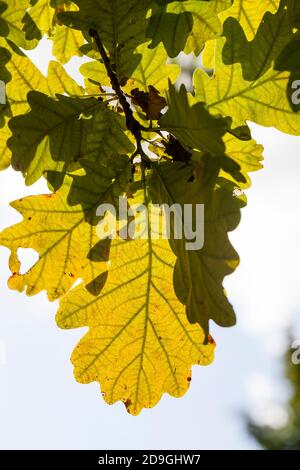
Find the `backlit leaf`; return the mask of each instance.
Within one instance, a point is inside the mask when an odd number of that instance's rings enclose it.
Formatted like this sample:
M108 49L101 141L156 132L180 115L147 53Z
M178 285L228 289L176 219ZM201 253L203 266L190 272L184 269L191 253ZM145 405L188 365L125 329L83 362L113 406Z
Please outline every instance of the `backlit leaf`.
M56 13L55 9L53 6L57 1L52 2L48 0L38 0L33 2L33 6L30 8L29 13L32 19L35 23L40 31L49 35L50 36L53 25L55 13Z
M113 240L110 252L110 262L107 273L107 280L98 297L88 293L83 283L73 290L62 300L57 317L58 325L63 328L73 328L88 326L89 330L75 349L72 355L76 379L83 384L98 380L105 401L110 404L122 400L129 413L136 415L145 407L149 408L154 406L165 392L178 398L187 391L191 378L191 366L195 364L206 365L212 361L214 345L211 339L209 345L203 346L204 335L199 325L190 325L187 321L183 306L177 299L172 286L173 269L175 258L166 240L153 240L150 234L147 240L138 239L129 241ZM137 195L132 203L145 203L145 197Z
M6 68L10 76L10 79L6 86L6 92L7 104L2 108L0 104L0 122L4 128L0 129L1 137L7 137L0 139L0 169L4 169L10 164L11 158L11 152L7 145L7 141L11 134L8 125L8 119L28 111L29 107L27 100L27 93L32 90L39 90L47 94L49 91L47 80L39 70L21 50L15 47L13 48L0 39L0 45L5 45L5 57L10 57L10 61L6 63ZM24 72L26 69L26 75ZM0 51L1 56L1 48Z
M225 119L212 116L205 108L204 103L197 103L192 106L189 105L188 98L184 85L180 89L178 93L170 83L169 91L168 110L160 120L160 124L163 129L168 131L175 135L179 140L187 145L192 149L197 149L215 156L224 154L225 147L222 138L228 128L228 123Z
M29 113L12 119L9 124L13 134L8 144L12 152L12 163L14 168L22 172L26 178L27 184L32 184L47 171L65 171L76 168L76 162L92 153L100 152L105 155L105 149L119 149L117 142L121 142L120 148L125 153L131 149L131 143L124 134L124 122L121 117L94 98L73 98L57 94L57 100L39 92L31 92L28 96L28 102L31 108Z
M204 71L199 69L195 72L194 81L196 96L196 101L205 101L207 110L218 115L231 116L236 126L244 125L247 120L266 126L272 126L284 132L295 135L300 135L300 113L293 110L286 92L291 74L287 71L278 71L274 66L275 59L285 45L289 40L292 29L289 25L289 16L297 4L292 1L288 3L288 11L283 7L276 15L267 13L263 23L252 46L247 44L244 39L239 38L239 42L228 42L223 38L216 39L215 71L211 79ZM225 34L231 35L233 30L232 25L239 28L234 20L228 19L225 25ZM249 51L246 58L243 51ZM224 54L227 65L223 63ZM238 62L244 57L242 65ZM256 65L250 65L254 60ZM273 63L269 62L273 56Z
M159 204L167 203L170 207L176 204L190 204L195 212L196 204L204 204L204 221L199 221L198 230L204 229L204 245L188 249L186 243L191 241L187 235L178 239L174 235L174 228L171 232L171 247L177 258L174 275L174 285L175 291L180 301L186 305L188 318L191 323L198 322L207 334L209 330L209 319L213 319L218 324L222 326L232 326L235 322L235 315L222 284L224 277L232 273L239 263L239 257L228 239L228 232L236 228L240 220L240 210L245 204L245 196L234 197L234 185L223 179L216 179L218 168L205 173L205 161L202 167L202 173L191 182L190 178L192 171L190 166L179 163L168 163L157 165L152 180L154 201ZM176 215L184 223L183 208Z
M67 62L76 55L81 55L80 48L84 43L84 38L82 32L69 28L57 21L55 25L55 29L53 33L51 38L53 41L53 54L62 64ZM73 3L69 5L64 5L64 11L76 11L77 9ZM59 10L62 11L62 8Z
M74 2L79 8L79 12L65 12L60 14L59 19L67 25L71 27L88 33L91 28L96 29L104 45L108 50L109 55L118 77L121 83L125 82L132 74L141 60L141 55L134 53L137 47L146 41L145 30L147 26L147 13L152 0L101 0L101 2L96 2L92 0L74 0Z
M239 164L241 174L245 177L245 182L238 181L231 175L223 170L220 171L220 176L233 181L241 188L246 189L252 184L248 174L250 172L257 171L262 168L261 162L263 159L263 147L257 143L253 139L244 141L239 139L232 135L226 134L223 138L226 150L225 151L228 156Z
M0 236L0 243L11 250L10 265L12 275L9 281L9 286L13 289L21 291L26 290L27 295L33 296L43 290L47 291L49 300L55 300L67 292L78 278L82 278L88 281L94 280L101 271L101 263L94 261L89 255L91 250L97 243L96 225L100 218L96 214L97 206L103 202L114 202L114 198L121 194L128 183L131 173L131 168L126 158L115 158L113 166L108 167L99 164L83 163L86 171L86 176L76 177L66 177L63 185L57 192L38 196L32 196L13 202L11 206L23 215L23 221L10 228L6 229ZM39 259L26 274L21 274L17 251L19 247L35 249L39 255ZM108 254L102 256L104 261Z
M151 47L155 47L161 42L163 43L169 56L174 58L182 51L188 54L193 51L198 56L206 41L215 37L220 34L222 30L218 15L221 11L227 8L231 5L231 0L212 0L210 1L202 0L170 1L160 0L152 4L152 14L147 32L147 36L152 38Z
M276 13L279 6L281 0L234 0L233 4L227 11L221 12L219 16L222 21L229 17L236 18L239 23L243 29L246 36L249 40L253 39L265 13L267 12Z
M0 36L4 36L15 44L19 47L26 49L30 49L34 48L37 44L38 40L29 40L26 36L26 32L24 31L26 15L27 11L31 4L30 0L12 0L6 1L1 0L0 5L1 18L0 27Z

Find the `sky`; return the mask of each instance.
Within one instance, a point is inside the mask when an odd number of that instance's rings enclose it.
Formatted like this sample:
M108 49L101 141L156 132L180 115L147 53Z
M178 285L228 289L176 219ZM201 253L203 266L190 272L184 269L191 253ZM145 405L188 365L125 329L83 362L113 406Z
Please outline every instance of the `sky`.
M6 281L9 276L7 248L0 249L0 449L257 449L257 445L245 430L243 414L250 413L257 420L279 425L287 418L281 404L288 398L289 390L281 378L282 370L281 356L286 346L286 331L292 326L296 338L300 338L299 312L300 308L300 291L299 287L300 261L299 241L300 237L300 154L299 138L288 136L272 129L251 125L253 135L265 148L265 168L252 176L253 186L247 191L248 205L243 211L241 224L230 237L241 258L241 263L236 272L225 280L225 286L238 318L237 326L229 329L223 329L212 325L212 333L217 343L216 361L208 367L194 367L190 390L183 398L177 399L165 395L155 408L143 411L138 417L129 416L121 403L111 406L104 403L97 384L82 385L75 382L69 357L85 329L65 331L59 330L54 321L57 304L48 302L44 293L31 298L8 289ZM22 176L10 169L0 174L0 230L20 220L20 215L9 206L9 202L27 195L48 192L43 180L30 187L25 187ZM49 56L49 44L45 41L32 54L32 59L45 73ZM37 255L30 250L20 250L24 270L30 267ZM67 68L75 77L79 60L75 60Z

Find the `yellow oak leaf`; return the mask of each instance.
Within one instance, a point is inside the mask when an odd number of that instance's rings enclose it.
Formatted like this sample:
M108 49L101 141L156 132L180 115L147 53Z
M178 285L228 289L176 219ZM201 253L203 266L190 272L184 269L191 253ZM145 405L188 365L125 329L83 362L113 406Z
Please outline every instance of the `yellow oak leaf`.
M80 170L71 177L65 177L62 187L56 192L48 194L27 197L11 203L12 207L23 215L23 221L3 231L0 237L0 243L11 250L10 265L12 275L9 281L10 288L20 291L26 290L27 295L32 296L43 290L47 291L49 300L53 301L65 294L72 286L79 277L87 282L94 281L94 285L91 290L95 290L97 286L95 280L102 268L99 258L106 264L108 252L98 250L91 254L91 250L98 241L96 230L97 222L100 218L97 214L97 206L103 202L114 201L114 197L121 193L126 186L131 174L131 166L126 157L114 160L114 167L106 167L100 164L84 163L86 175ZM26 273L22 274L17 254L19 248L32 248L39 254L39 259Z
M154 407L164 392L179 398L187 391L191 380L191 366L195 364L206 365L213 361L214 342L210 336L207 345L203 345L205 337L204 332L198 324L191 325L186 318L185 308L176 297L173 287L173 270L175 263L175 257L167 240L155 238L149 228L147 239L113 240L110 250L110 261L105 285L98 296L88 292L84 284L77 286L62 300L57 316L57 322L60 327L66 329L88 326L89 330L76 347L72 355L72 361L75 367L75 377L80 383L99 382L104 399L109 405L122 400L130 414L136 415L144 408ZM132 204L143 201L138 193L133 200Z

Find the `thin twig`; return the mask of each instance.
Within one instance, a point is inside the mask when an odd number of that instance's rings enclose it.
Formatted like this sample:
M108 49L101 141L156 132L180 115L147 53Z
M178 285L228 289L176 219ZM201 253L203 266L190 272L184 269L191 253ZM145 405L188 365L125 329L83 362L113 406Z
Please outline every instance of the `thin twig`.
M115 72L112 67L110 60L106 52L98 33L96 29L90 29L89 34L95 41L105 67L113 89L117 96L120 104L124 112L126 120L126 125L127 129L131 132L134 137L136 141L137 149L133 157L138 154L143 158L148 161L149 159L142 149L142 132L141 134L142 127L138 121L134 118L133 112L127 100L125 95L122 90L117 76Z

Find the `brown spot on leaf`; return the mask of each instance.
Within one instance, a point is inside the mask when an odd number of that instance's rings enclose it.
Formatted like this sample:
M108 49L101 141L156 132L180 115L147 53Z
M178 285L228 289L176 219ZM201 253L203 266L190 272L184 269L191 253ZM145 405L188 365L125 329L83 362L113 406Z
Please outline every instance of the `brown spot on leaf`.
M124 403L125 406L128 412L128 409L132 403L132 402L129 398L125 400Z
M210 344L216 344L214 339L213 338L210 334L208 334L207 339L207 343Z

